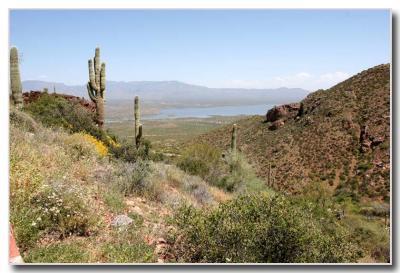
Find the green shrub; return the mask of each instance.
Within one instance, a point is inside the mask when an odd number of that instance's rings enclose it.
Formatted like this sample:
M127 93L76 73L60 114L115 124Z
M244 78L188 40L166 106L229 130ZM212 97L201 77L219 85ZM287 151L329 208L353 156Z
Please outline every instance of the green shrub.
M73 188L67 188L63 186L43 186L34 193L30 194L25 193L20 195L14 196L11 202L11 223L13 224L17 240L21 249L25 250L35 245L39 238L49 233L58 234L61 238L69 236L73 234L78 235L87 235L96 229L97 220L92 211L84 201L84 197Z
M96 222L92 215L92 212L83 200L85 196L77 189L61 185L59 186L46 187L31 199L31 203L36 206L41 216L40 220L35 221L37 228L42 230L59 232L62 236L67 236L72 234L81 235L87 235L90 229Z
M373 164L369 162L360 162L357 167L357 171L358 170L363 173L367 171L367 170L372 168L373 166Z
M10 118L10 123L24 129L25 130L29 132L33 132L33 133L37 131L39 127L38 123L28 114L17 110L13 107L10 109L9 120Z
M253 169L250 164L248 164L244 156L240 153L236 152L234 155L227 153L224 158L226 164L230 171L215 183L215 185L229 192L233 192L235 191L243 193L254 192L258 192L267 189L264 182L259 179L256 175Z
M61 97L57 97L51 94L43 94L39 99L25 106L25 110L44 125L48 127L62 128L71 133L85 132L95 137L110 146L110 138L115 141L116 140L115 136L98 128L94 121L95 117L95 114L89 111L78 103L71 102Z
M134 263L151 262L155 262L154 250L151 246L147 245L143 239L143 235L138 232L135 226L131 226L124 230L119 231L115 231L115 234L113 234L113 238L115 238L112 242L106 243L102 248L102 256L106 258L106 262L119 263Z
M144 196L148 195L153 197L157 195L157 186L154 181L147 179L151 171L150 162L143 160L138 160L134 163L121 163L117 169L115 173L115 180L120 191L125 195L136 194Z
M177 166L186 172L192 175L196 175L201 177L208 182L213 182L219 178L220 174L220 170L222 162L221 160L222 156L222 152L217 148L204 144L196 144L187 148L183 151L181 156L177 164Z
M108 189L110 190L106 190L104 194L104 201L105 203L112 212L117 213L122 213L125 209L126 206L125 205L123 197L120 192L117 191L112 189Z
M147 140L143 138L140 146L138 150L135 144L134 143L125 141L116 146L111 146L109 150L112 155L116 158L127 162L135 162L140 159L145 160L150 159L150 153L151 145L150 141Z
M176 214L173 221L177 228L170 240L174 242L173 251L179 262L200 262L223 263L230 262L237 263L241 262L266 263L326 263L355 262L360 254L356 250L354 245L348 241L348 235L338 227L334 233L326 231L323 226L314 220L307 208L301 208L283 196L267 194L256 194L252 195L243 195L233 200L223 204L213 210L202 211L184 205Z
M40 246L29 251L24 258L24 262L29 263L87 263L89 259L89 255L85 246L80 246L76 244L70 243L59 242L54 244L44 246Z

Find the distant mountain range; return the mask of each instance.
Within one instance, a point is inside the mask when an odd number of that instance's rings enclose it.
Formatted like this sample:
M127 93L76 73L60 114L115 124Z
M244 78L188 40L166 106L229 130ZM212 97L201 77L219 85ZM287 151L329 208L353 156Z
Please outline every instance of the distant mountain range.
M106 100L133 100L135 95L140 96L142 100L149 102L172 104L199 105L214 105L219 104L226 105L249 104L267 103L272 104L279 104L298 101L304 98L310 92L300 88L293 88L259 89L229 88L210 88L202 86L188 84L177 81L131 81L127 82L113 81L107 81ZM51 93L55 87L57 93L63 93L88 98L86 85L68 85L61 83L29 80L22 83L24 91L37 90L41 90L47 87Z

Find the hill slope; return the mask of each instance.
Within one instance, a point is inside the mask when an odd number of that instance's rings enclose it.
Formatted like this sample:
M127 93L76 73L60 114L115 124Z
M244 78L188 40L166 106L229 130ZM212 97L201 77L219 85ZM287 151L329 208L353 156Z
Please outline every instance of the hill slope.
M304 187L311 182L321 182L338 195L350 196L357 198L361 196L379 200L383 199L388 200L390 185L390 66L386 64L366 70L327 90L319 90L307 96L299 105L298 111L272 123L261 116L255 116L238 121L238 146L257 168L258 174L267 180L270 163L272 167L272 175L274 182L274 187L284 192L297 193L303 191ZM229 147L231 126L227 126L201 136L196 141L204 142L225 148ZM268 120L275 120L271 116Z

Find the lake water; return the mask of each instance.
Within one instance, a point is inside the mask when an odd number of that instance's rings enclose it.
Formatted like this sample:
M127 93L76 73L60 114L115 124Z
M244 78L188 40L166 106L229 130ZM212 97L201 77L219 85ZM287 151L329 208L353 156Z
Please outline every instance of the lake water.
M141 119L162 119L185 118L205 118L215 116L226 116L249 115L265 115L267 111L275 105L261 104L259 105L252 105L230 106L206 107L198 107L176 108L169 108L160 110L160 113L153 115L143 115Z

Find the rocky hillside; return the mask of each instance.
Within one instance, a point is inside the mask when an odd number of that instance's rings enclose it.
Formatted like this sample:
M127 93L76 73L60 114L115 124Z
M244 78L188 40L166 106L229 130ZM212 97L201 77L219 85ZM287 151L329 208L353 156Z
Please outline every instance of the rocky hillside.
M299 103L276 107L268 112L266 117L254 116L238 121L238 146L257 168L258 174L268 180L269 169L271 168L271 182L274 188L291 193L301 193L311 182L320 182L337 195L378 200L388 200L390 187L390 64L383 64L366 70L327 90L319 90L312 93ZM204 142L225 148L229 147L231 126L227 126L198 137L196 141Z

